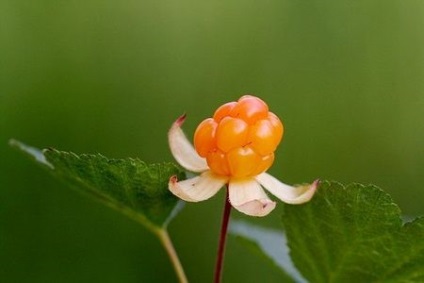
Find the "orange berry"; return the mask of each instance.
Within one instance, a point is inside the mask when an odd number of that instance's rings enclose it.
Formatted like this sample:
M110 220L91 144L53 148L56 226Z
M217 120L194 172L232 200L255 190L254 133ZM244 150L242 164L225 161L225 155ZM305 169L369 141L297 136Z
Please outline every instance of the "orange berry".
M230 111L237 105L237 102L229 102L225 104L224 104L218 108L215 112L213 117L215 121L219 123L224 117L229 116Z
M226 117L222 119L217 128L216 135L216 144L219 149L227 153L231 149L243 146L246 142L248 131L248 127L247 123L240 119L230 117Z
M248 141L251 147L258 153L263 156L274 152L278 144L276 141L275 133L275 129L271 122L267 119L263 119L258 121L253 125L249 129Z
M250 95L242 96L238 101L237 105L230 111L229 115L233 117L242 119L249 124L254 124L257 120L266 118L268 115L268 107L265 102L258 98Z
M208 118L201 122L197 128L194 135L194 142L195 148L198 154L203 157L206 157L207 153L215 148L215 136L217 125L217 123L212 118Z
M280 120L274 113L270 112L267 105L261 99L249 95L245 95L236 102L230 102L223 105L216 110L212 118L209 118L201 122L197 128L194 137L194 145L196 150L200 156L205 157L208 165L213 172L217 174L237 178L243 178L257 175L267 170L273 164L274 158L274 152L282 138L284 130L283 125Z
M274 134L277 145L280 143L284 133L284 129L283 125L281 121L274 113L270 112L269 112L267 120L268 119L274 127L275 131Z
M228 176L230 175L230 171L226 156L226 154L221 151L217 149L208 154L207 157L207 162L212 171L219 175L223 175Z
M231 174L231 176L238 178L246 177L252 175L258 164L261 160L261 158L258 154L254 152L252 148L248 147L239 147L234 149L227 153L227 158Z
M268 155L262 157L260 162L256 168L254 172L255 174L253 175L257 175L268 170L272 165L274 161L274 153L272 153Z

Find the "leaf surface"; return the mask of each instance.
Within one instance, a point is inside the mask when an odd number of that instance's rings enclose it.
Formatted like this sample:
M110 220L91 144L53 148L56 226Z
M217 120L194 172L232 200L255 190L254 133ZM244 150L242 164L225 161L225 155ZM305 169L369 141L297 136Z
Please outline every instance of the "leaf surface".
M388 194L377 187L371 185L367 186L356 184L345 186L335 182L323 182L314 198L309 203L298 206L285 205L285 213L282 219L285 227L292 259L305 278L310 282L424 282L424 218L419 218L403 225L400 210Z
M147 164L141 160L129 158L123 159L110 159L100 154L77 154L70 152L59 151L51 148L42 150L28 146L18 141L13 140L9 143L14 147L32 157L38 163L62 180L77 190L88 194L108 206L113 208L138 221L155 232L165 227L182 203L168 191L168 181L171 176L176 174L180 180L185 179L185 173L173 163Z

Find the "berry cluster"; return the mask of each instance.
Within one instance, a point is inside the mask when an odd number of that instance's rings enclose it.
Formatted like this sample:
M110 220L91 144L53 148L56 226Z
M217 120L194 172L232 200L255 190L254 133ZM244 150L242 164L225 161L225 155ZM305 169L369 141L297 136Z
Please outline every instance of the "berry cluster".
M259 174L267 170L272 164L274 160L274 152L282 138L284 129L282 124L278 117L273 113L269 111L267 104L257 97L245 95L236 102L230 102L223 105L216 110L212 118L206 119L200 123L196 130L194 137L194 143L197 153L202 157L206 158L208 165L213 172L219 175L229 176L237 178L251 177Z

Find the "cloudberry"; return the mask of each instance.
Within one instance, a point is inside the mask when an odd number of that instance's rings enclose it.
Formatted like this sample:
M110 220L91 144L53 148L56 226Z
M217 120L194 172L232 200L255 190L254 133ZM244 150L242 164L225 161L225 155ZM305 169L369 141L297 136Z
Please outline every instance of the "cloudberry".
M215 112L212 118L206 119L200 123L195 132L194 139L194 145L197 152L200 156L206 158L207 164L213 172L219 175L241 178L255 176L267 170L272 164L274 160L274 152L281 140L284 132L283 125L279 119L274 113L270 112L266 103L257 97L245 95L236 102L229 102L219 107Z

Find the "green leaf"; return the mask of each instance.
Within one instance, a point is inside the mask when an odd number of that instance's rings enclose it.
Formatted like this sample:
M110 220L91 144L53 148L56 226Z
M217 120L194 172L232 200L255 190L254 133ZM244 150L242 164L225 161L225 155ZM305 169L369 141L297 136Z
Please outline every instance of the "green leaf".
M137 159L110 159L100 154L82 154L78 155L70 152L65 152L50 148L42 151L24 144L18 141L11 140L10 145L29 155L42 166L74 188L81 192L87 193L108 206L117 210L138 221L154 232L165 227L182 203L168 191L168 181L171 175L177 175L179 179L185 179L185 173L173 163L147 164Z
M285 205L283 220L286 231L292 258L297 267L310 282L424 282L424 219L420 218L403 226L400 210L388 194L376 187L353 184L345 187L339 183L331 182L323 182L314 198L309 203L298 206Z
M238 239L254 253L265 258L282 273L281 280L280 282L306 282L294 266L290 258L285 236L282 231L274 230L258 226L242 221L232 219L229 229L229 233Z

